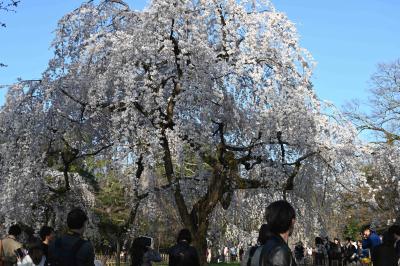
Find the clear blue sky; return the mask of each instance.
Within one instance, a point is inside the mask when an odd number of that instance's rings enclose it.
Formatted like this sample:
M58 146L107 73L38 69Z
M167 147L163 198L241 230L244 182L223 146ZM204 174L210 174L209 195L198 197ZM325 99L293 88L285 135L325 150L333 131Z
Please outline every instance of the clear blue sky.
M369 76L374 72L376 64L380 62L390 61L400 57L400 0L393 0L275 0L273 2L278 10L285 12L291 20L296 23L301 39L302 46L306 48L311 52L318 64L315 70L313 80L318 96L323 99L331 101L340 106L354 98L366 99ZM41 73L45 70L48 60L53 56L49 48L58 19L64 14L79 6L82 1L76 0L63 1L59 0L21 0L21 4L18 8L16 13L0 13L1 19L7 23L7 28L0 30L0 61L10 66L0 69L0 84L11 84L19 77L26 79L40 78ZM146 4L146 0L127 0L132 9L142 9ZM4 103L5 89L0 89L0 106Z

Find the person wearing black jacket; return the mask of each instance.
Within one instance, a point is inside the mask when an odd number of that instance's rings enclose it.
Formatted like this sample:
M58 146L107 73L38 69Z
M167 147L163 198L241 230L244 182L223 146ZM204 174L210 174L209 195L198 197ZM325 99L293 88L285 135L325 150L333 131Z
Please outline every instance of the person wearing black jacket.
M190 246L191 240L192 240L190 231L187 229L183 229L178 233L177 244L169 249L169 266L200 266L199 257L197 251L194 247Z
M329 265L336 265L341 266L342 264L342 248L340 242L341 241L337 238L334 238L334 242L330 244L330 247L328 255L330 255Z
M394 243L396 253L399 258L400 256L400 225L399 225L395 224L397 225L393 225L389 228L389 232L392 234L393 234L395 241L395 245Z
M93 246L90 241L82 239L87 224L88 218L85 212L79 208L75 208L68 213L67 220L68 232L61 237L57 238L49 243L48 255L49 255L48 259L49 265L54 266L94 266L95 254Z
M42 247L44 255L46 258L46 264L47 266L48 251L48 247L49 243L53 240L55 235L54 233L54 229L52 227L46 226L44 226L40 229L39 234L40 238L42 242Z
M303 261L304 257L305 249L302 242L300 241L295 245L295 249L294 251L296 262L299 263Z
M344 265L346 265L357 261L357 251L356 247L352 244L351 240L348 236L346 239L346 243L344 247L344 255L343 253L344 259Z
M395 239L394 234L389 231L388 231L383 234L382 244L373 248L372 250L371 257L374 266L397 266L399 258L396 253L394 245L395 243Z
M266 217L267 223L271 232L271 235L264 245L261 252L259 266L292 266L296 265L290 249L287 243L293 231L296 216L294 208L287 201L282 200L271 203L266 210Z

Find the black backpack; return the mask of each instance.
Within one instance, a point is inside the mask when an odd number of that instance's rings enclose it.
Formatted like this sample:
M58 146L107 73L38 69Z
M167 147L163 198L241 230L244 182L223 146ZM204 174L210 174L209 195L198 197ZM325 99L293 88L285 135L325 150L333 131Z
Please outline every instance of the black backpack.
M54 243L55 247L54 254L55 252L54 257L50 263L51 266L77 266L76 256L78 252L82 246L86 241L80 238L76 242L70 249L65 248L65 246L64 246L61 238L57 238Z

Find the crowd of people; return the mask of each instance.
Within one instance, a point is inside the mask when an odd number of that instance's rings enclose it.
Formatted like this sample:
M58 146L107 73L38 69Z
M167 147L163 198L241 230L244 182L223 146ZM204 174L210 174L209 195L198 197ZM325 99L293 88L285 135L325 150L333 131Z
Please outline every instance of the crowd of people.
M105 261L96 260L93 246L91 242L83 238L88 218L86 214L83 210L77 208L70 211L67 216L67 232L59 237L55 237L53 228L44 225L37 234L41 238L31 235L24 245L18 239L22 232L20 226L16 225L10 226L7 236L0 240L0 266L100 266L105 264ZM189 229L182 229L179 233L176 244L169 249L169 266L181 266L185 265L198 266L200 265L198 253L195 248L190 245L192 238ZM152 239L147 237L138 237L133 240L130 251L130 266L151 266L153 262L157 262L161 261L161 256L153 247Z
M346 238L343 245L338 238L334 238L333 242L328 238L316 237L315 242L313 247L305 247L302 242L298 242L295 246L293 252L289 252L286 245L283 244L282 239L287 243L286 239L287 234L281 232L289 232L290 237L291 227L289 222L292 216L292 212L288 206L287 214L282 216L280 221L283 222L283 216L286 220L286 226L280 229L274 225L275 223L267 220L268 224L262 225L259 231L258 244L250 248L241 264L242 266L275 265L304 265L329 266L360 265L389 266L400 266L400 225L392 225L380 236L368 226L365 226L360 233L360 239L355 241L350 238ZM267 257L271 263L262 264L263 255L263 250L269 250ZM271 246L276 246L279 241L282 247L269 249L267 248Z
M399 265L400 261L400 225L393 225L380 236L367 225L362 230L360 233L360 239L356 241L348 237L345 239L345 243L341 244L340 240L336 237L332 243L328 238L316 237L314 248L308 247L304 247L302 242L296 243L294 250L294 254L297 264L305 264L306 257L312 257L315 265L335 265L339 266L348 265L370 265L372 262L374 266L384 265L385 266Z
M88 218L85 212L78 208L70 211L67 217L67 223L68 231L61 236L56 238L54 232L53 228L47 226L43 226L38 233L38 237L31 234L25 244L19 242L18 237L23 233L19 225L13 225L9 228L7 236L0 240L0 266L39 266L56 265L61 266L84 265L96 266L102 264L98 261L95 261L95 255L93 246L89 240L84 240L83 236Z
M305 262L305 257L313 257L312 264L334 266L357 265L392 266L400 266L400 225L393 225L380 236L368 226L364 227L361 233L362 239L355 241L347 237L344 244L336 237L332 243L328 238L316 237L313 247L305 247L302 242L297 243L292 251L287 244L292 234L296 220L296 214L294 208L286 201L282 200L271 203L266 210L266 223L260 227L257 245L252 246L245 252L241 247L225 247L221 250L223 261L240 260L242 266L292 266L310 264ZM38 237L30 236L26 244L19 243L18 238L22 231L18 225L13 225L9 228L7 236L0 241L0 266L13 266L17 265L26 266L100 266L106 263L96 260L92 242L83 238L88 218L84 211L78 208L70 211L67 216L67 232L56 238L53 228L44 225L38 233ZM178 235L176 244L167 250L169 266L200 266L200 258L195 248L191 246L192 238L189 229L182 229ZM161 256L153 247L152 237L138 237L133 240L129 253L131 266L151 266L153 262L158 262L162 260ZM206 255L207 262L211 262L211 251L209 248Z

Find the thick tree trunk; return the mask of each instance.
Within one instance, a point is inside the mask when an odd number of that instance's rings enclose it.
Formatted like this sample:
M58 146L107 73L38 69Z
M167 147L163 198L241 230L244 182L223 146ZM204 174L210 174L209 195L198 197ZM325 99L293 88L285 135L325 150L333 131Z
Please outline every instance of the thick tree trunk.
M207 240L206 240L208 225L206 229L204 226L204 229L197 231L193 236L193 245L196 249L199 255L200 262L200 266L208 265L207 264L206 260L207 244Z

